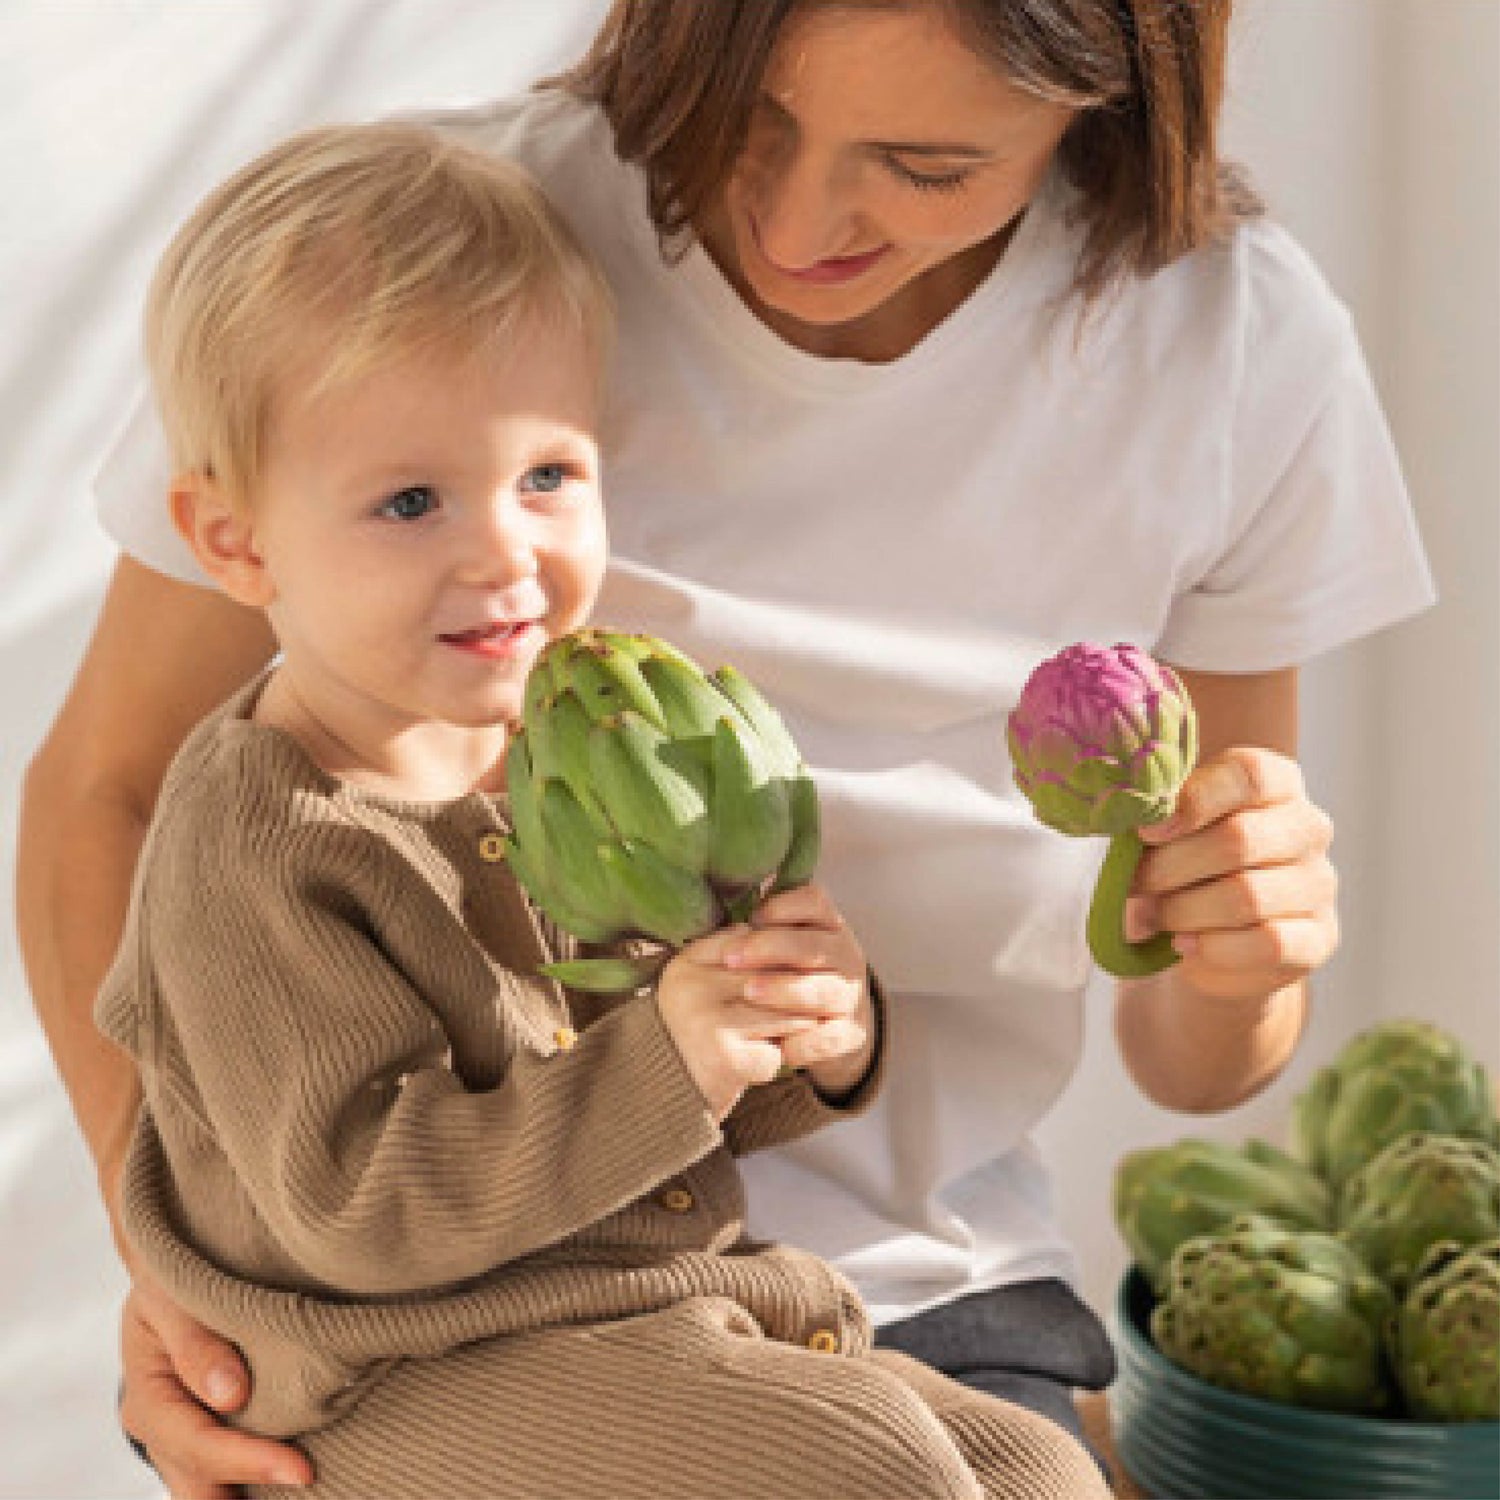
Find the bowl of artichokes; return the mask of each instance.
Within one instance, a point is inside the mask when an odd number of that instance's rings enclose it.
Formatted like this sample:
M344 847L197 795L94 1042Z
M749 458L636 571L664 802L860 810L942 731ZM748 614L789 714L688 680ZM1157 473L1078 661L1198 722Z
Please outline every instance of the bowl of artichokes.
M1114 1216L1134 1261L1116 1297L1112 1329L1121 1368L1109 1398L1120 1457L1136 1482L1154 1497L1262 1496L1461 1500L1500 1496L1500 1129L1489 1079L1454 1037L1422 1021L1401 1020L1363 1032L1293 1100L1290 1151L1256 1139L1237 1144L1192 1138L1127 1155L1116 1168Z

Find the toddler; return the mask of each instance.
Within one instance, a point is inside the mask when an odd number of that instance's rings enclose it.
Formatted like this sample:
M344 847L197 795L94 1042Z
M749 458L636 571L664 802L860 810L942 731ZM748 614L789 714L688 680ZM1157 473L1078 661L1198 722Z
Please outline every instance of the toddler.
M776 895L744 923L688 945L649 994L622 1000L568 992L535 971L578 947L529 905L503 863L502 763L530 664L544 643L586 621L606 563L596 432L611 313L604 283L534 185L516 169L413 124L320 128L272 149L209 196L167 249L150 293L146 344L173 459L172 518L217 587L269 621L279 658L196 729L168 773L138 872L123 944L96 1006L101 1029L137 1060L145 1096L119 1191L131 1251L182 1306L241 1346L254 1377L243 1426L301 1442L327 1500L710 1497L1085 1497L1105 1493L1097 1469L1059 1428L871 1344L869 1320L848 1283L816 1256L749 1238L735 1156L795 1138L863 1108L879 1080L880 1031L860 947L818 886Z

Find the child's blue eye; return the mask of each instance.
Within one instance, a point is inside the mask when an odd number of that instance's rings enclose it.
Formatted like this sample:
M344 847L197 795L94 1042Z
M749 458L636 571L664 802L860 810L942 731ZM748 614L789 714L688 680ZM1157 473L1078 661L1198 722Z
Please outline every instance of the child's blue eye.
M437 507L437 496L430 486L420 485L405 488L390 496L380 507L380 514L403 520L413 520L421 518Z
M533 467L524 477L522 483L522 489L543 493L551 493L560 489L566 478L566 472L562 464L544 464Z

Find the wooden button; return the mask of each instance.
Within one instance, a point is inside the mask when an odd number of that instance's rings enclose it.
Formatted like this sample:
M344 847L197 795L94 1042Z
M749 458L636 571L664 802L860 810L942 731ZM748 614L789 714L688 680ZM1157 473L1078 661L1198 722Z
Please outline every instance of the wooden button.
M485 861L492 863L503 862L505 858L506 841L503 835L492 832L481 836L478 845L479 856Z
M815 1352L830 1353L837 1352L840 1348L840 1339L838 1334L833 1330L825 1328L814 1332L808 1340L808 1347Z
M659 1201L662 1207L673 1213L687 1213L695 1207L694 1195L684 1188L678 1187L666 1190L661 1195Z

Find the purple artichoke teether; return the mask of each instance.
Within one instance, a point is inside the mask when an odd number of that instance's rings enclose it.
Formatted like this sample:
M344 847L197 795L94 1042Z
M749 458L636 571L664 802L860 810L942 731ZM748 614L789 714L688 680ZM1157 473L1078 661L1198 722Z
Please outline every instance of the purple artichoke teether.
M1123 908L1143 848L1136 829L1169 817L1182 784L1197 759L1196 715L1183 684L1172 670L1131 645L1101 646L1082 642L1069 647L1034 668L1008 721L1007 734L1016 780L1042 823L1070 836L1107 836L1111 841L1090 908L1087 929L1089 947L1100 966L1119 977L1138 977L1158 972L1177 960L1169 935L1160 934L1141 944L1127 943L1123 933Z

